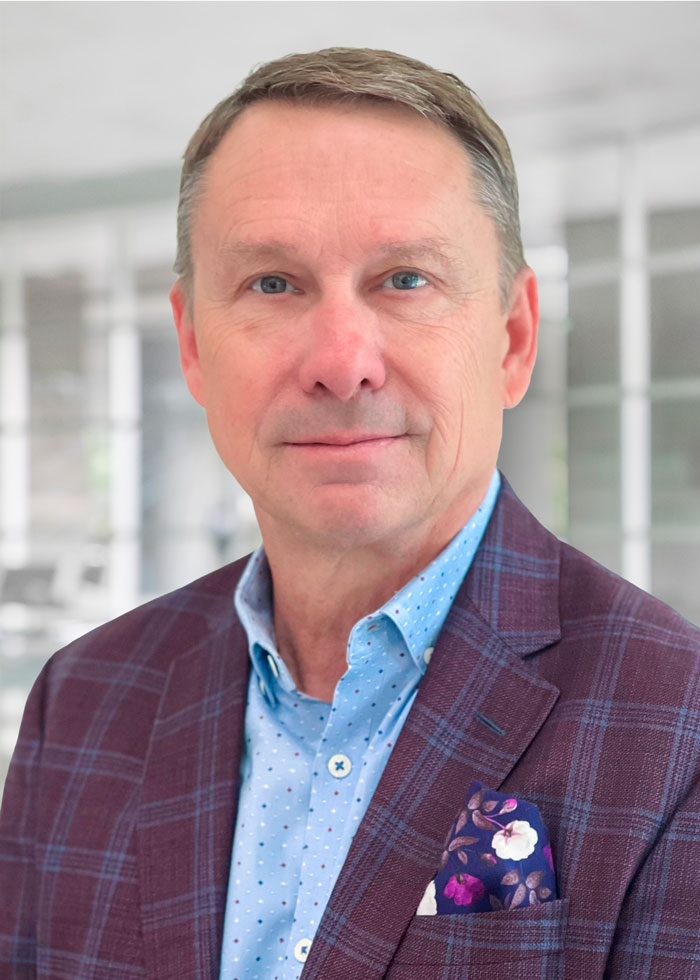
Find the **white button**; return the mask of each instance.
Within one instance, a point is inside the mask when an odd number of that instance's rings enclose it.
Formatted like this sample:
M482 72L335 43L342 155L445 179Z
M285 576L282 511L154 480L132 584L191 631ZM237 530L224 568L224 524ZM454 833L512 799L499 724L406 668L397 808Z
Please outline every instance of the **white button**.
M266 698L267 689L266 691L266 686L261 678L258 679L259 688L264 698L265 696Z
M309 954L311 946L311 939L301 939L296 943L294 950L294 955L297 961L304 963L306 960Z
M435 647L427 647L424 653L423 657L425 664L429 664Z
M275 677L279 677L279 670L275 660L272 654L268 654L267 657L269 666L271 670Z
M352 768L351 760L344 754L339 753L332 755L328 762L328 768L331 774L336 778L344 778L349 774Z

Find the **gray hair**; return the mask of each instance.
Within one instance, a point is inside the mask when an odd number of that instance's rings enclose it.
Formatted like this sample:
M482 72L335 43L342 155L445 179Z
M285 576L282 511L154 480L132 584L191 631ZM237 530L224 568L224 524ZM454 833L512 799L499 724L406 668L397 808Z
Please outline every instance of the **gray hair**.
M177 255L174 268L190 297L193 273L191 239L194 211L208 161L238 115L247 107L259 101L272 100L302 103L311 105L391 103L407 107L450 130L466 149L472 164L477 201L495 223L501 248L500 293L505 308L512 281L525 264L519 221L517 179L509 146L502 131L486 112L475 93L453 74L441 72L414 59L386 50L333 47L310 53L291 54L253 69L237 90L220 102L204 119L187 146L182 170L177 221Z

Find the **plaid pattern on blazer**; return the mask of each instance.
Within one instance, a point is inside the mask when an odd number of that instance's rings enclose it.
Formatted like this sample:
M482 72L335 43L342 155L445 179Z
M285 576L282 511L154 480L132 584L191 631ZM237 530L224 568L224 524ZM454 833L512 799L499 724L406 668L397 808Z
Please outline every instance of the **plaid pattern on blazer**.
M536 522L505 483L478 553L446 621L412 710L353 842L303 970L303 980L533 980L699 980L700 971L700 633L672 611L554 538ZM241 560L94 631L55 655L39 676L29 699L5 790L0 826L0 976L5 980L217 980L239 773L249 663L244 633L233 612L232 593L244 565ZM472 780L536 803L550 831L560 900L518 911L415 917L416 908L439 863L444 839Z

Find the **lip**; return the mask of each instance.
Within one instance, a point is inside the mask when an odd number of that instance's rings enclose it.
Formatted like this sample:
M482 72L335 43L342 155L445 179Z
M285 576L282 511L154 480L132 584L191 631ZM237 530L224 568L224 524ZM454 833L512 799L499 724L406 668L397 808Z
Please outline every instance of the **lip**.
M325 447L342 448L372 443L387 443L396 439L401 438L403 434L358 434L338 435L334 435L320 436L313 439L289 443L289 445L305 447Z

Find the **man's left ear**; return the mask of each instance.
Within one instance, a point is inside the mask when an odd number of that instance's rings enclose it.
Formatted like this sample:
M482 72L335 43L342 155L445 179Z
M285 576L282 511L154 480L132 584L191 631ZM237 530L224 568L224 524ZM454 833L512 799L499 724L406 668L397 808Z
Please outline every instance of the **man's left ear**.
M504 339L505 352L502 364L502 401L504 408L513 408L518 404L525 394L529 385L537 353L538 301L537 282L533 270L526 266L516 276L511 286L510 295L510 305L505 326L506 332Z

